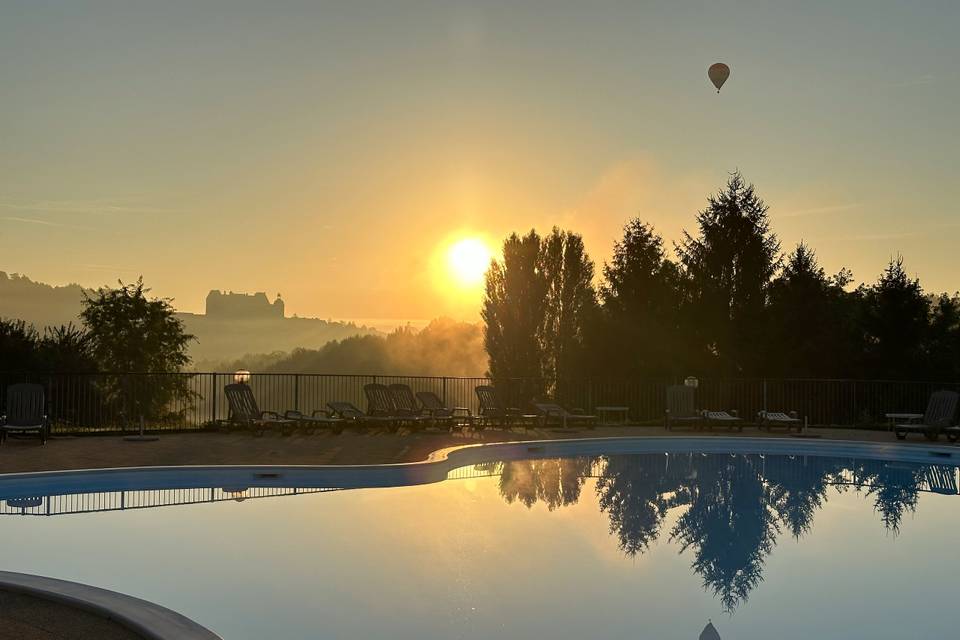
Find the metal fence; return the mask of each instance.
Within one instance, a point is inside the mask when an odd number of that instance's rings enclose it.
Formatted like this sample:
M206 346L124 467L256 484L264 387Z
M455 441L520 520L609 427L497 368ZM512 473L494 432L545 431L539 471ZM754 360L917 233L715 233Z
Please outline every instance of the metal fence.
M234 373L114 374L60 374L0 373L0 402L5 402L7 385L19 382L37 382L46 388L48 412L54 434L136 431L144 413L148 431L205 429L230 416L223 388L234 381ZM796 411L813 425L864 426L882 424L886 413L923 411L930 393L940 389L960 390L959 383L909 381L768 379L699 379L697 406L703 409L735 410L749 420L761 410ZM362 387L371 382L408 384L414 391L434 391L449 406L466 407L476 414L478 407L475 386L492 383L485 378L363 375L254 373L248 380L261 409L282 412L291 408L308 413L333 401L349 401L362 409L367 406ZM667 385L683 383L678 379L592 379L563 380L556 388L559 402L591 412L602 406L627 406L632 422L653 424L662 423ZM511 406L523 407L529 400L530 389L543 388L539 381L512 380L498 382Z

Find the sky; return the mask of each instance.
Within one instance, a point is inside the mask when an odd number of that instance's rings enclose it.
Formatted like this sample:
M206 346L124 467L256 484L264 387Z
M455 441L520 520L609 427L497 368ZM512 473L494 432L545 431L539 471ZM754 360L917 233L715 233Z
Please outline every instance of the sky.
M496 248L508 233L559 226L581 233L599 269L629 216L652 222L670 246L735 168L758 187L785 249L806 240L830 273L848 266L857 280L871 282L897 253L930 292L960 289L957 157L960 135L957 119L960 3L867 1L535 2L214 2L0 1L0 269L54 284L104 285L143 276L156 295L173 297L179 309L200 312L211 288L282 293L289 315L418 322L441 315L477 320L481 290L452 276L446 256L451 244L468 237ZM716 60L729 64L732 76L718 96L705 74Z

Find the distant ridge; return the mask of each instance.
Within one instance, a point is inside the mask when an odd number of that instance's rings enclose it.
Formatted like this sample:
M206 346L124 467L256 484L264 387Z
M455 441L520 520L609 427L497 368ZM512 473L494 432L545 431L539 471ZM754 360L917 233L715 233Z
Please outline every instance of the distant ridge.
M298 348L317 349L331 341L359 335L378 334L376 330L350 322L330 321L312 318L285 318L285 305L279 295L272 304L263 292L250 294L211 290L206 299L206 314L178 313L188 332L197 336L198 341L192 345L190 353L195 362L231 360L249 353L268 353L293 350ZM27 276L0 271L0 317L23 320L39 328L70 323L77 324L84 292L93 291L76 284L55 286L33 281Z

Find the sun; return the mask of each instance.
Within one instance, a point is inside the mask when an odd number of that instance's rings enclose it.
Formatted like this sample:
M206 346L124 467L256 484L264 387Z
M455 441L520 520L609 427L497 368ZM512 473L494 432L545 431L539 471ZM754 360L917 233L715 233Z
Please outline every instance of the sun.
M449 247L447 254L447 263L450 275L455 282L465 287L474 286L482 282L492 256L492 252L486 243L482 239L469 237L458 240Z

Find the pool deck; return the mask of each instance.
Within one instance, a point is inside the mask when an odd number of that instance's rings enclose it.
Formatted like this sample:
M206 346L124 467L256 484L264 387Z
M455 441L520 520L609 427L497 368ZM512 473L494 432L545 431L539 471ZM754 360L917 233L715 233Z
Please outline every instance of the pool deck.
M124 627L101 616L61 603L33 596L0 589L0 640L142 640L143 637Z
M129 442L118 436L54 437L42 446L34 438L10 439L0 448L0 473L148 466L186 465L341 465L399 463L425 460L433 451L459 445L527 440L552 440L569 438L668 436L759 437L782 438L791 436L779 431L772 434L748 426L743 432L678 430L668 431L661 427L632 427L612 426L593 429L546 429L505 431L491 428L479 433L451 434L437 432L389 434L346 431L339 435L322 434L281 436L277 434L254 437L244 433L179 433L162 435L156 442ZM901 446L929 446L929 442L917 435L905 442L896 441L892 432L854 429L818 429L809 430L824 440L895 443ZM950 444L941 438L939 445Z

